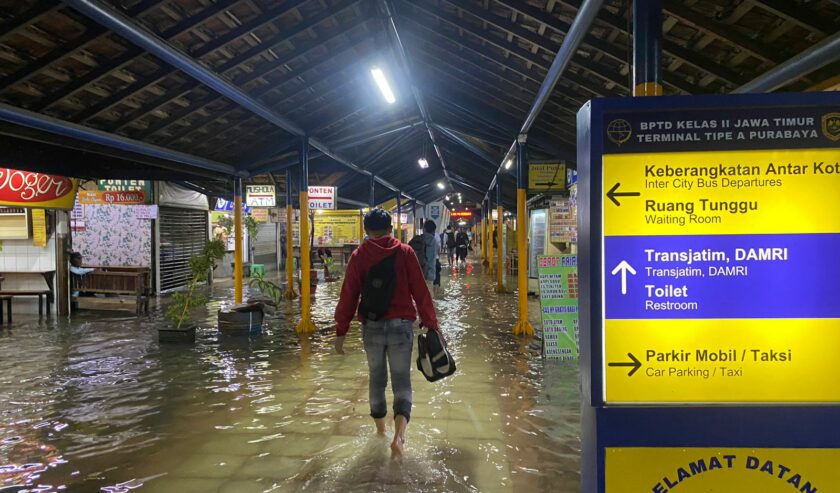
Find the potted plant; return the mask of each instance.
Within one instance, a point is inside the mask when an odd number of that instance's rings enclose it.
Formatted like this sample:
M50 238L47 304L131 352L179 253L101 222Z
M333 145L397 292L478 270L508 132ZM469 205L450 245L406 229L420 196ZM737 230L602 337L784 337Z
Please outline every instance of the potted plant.
M198 309L204 306L208 298L202 293L197 292L197 286L201 283L207 281L210 273L220 259L224 256L225 246L220 240L212 240L207 242L201 254L190 257L189 262L191 277L187 290L174 293L171 302L167 308L165 314L171 325L167 327L159 329L159 340L164 341L193 341L195 337L196 325L191 323L191 319Z
M285 294L283 288L272 282L265 279L264 275L261 273L256 273L251 278L249 282L249 287L258 290L262 296L257 298L253 297L249 299L249 302L261 302L266 304L275 306L279 305Z
M265 313L268 309L267 305L275 307L283 300L284 291L279 286L265 279L262 273L254 273L249 282L249 287L258 290L261 296L257 297L250 297L247 303L232 306L218 311L218 318L219 330L224 333L252 333L261 331Z

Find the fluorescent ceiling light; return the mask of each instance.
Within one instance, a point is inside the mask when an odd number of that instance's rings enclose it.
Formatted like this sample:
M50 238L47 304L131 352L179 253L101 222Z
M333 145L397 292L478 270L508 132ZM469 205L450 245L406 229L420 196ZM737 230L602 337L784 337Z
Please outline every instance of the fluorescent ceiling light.
M427 169L429 166L428 162L425 158L421 158L417 160L419 165L422 169Z
M445 184L444 186L443 182L438 182L437 185L438 188L442 190L445 189Z
M376 67L371 69L371 73L385 100L390 104L395 103L396 99L382 70Z
M512 159L508 159L505 163L504 167L506 168L504 169L510 169L510 168L512 165Z
M449 201L450 200L450 196L448 195L446 195L445 198L446 201Z

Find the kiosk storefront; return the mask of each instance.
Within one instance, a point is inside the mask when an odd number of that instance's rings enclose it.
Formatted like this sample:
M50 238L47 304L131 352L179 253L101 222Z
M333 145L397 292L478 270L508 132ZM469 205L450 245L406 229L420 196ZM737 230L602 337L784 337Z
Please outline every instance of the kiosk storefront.
M840 431L835 424L840 418L840 263L836 259L840 238L840 100L836 93L594 100L578 116L581 315L581 358L583 385L583 487L586 492L827 491L840 485Z

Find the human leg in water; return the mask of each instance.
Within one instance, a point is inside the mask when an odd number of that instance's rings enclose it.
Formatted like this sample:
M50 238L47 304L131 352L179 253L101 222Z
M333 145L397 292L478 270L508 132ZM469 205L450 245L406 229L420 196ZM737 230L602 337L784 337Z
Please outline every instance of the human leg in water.
M404 415L397 415L395 418L395 432L391 447L392 454L391 455L392 459L400 459L404 458L404 454L405 434L408 423L408 421Z
M387 351L392 387L394 398L393 407L395 423L395 433L391 444L392 458L401 459L404 454L405 433L410 417L412 405L411 368L412 345L413 339L413 320L389 320L388 323L393 325L389 326Z

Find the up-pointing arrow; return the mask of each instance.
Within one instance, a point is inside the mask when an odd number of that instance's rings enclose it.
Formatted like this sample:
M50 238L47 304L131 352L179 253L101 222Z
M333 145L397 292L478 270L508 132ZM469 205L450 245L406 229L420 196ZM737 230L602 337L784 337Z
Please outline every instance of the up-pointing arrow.
M636 275L636 271L630 265L626 260L622 260L612 271L612 275L615 275L621 272L622 285L621 292L622 290L622 295L626 295L627 291L627 274L628 272L633 275Z

